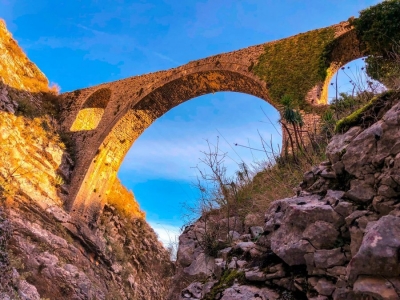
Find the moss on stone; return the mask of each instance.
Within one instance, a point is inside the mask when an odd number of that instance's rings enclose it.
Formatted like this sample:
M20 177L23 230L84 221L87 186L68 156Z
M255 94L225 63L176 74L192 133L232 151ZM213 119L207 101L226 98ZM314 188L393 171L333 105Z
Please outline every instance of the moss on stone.
M329 66L327 59L334 37L335 32L333 28L325 28L311 31L272 43L266 45L263 54L259 57L259 61L252 70L259 77L266 82L273 101L279 102L284 95L290 95L298 104L302 109L305 105L305 98L308 92L316 85L324 81L327 75L327 70Z
M241 284L246 283L245 274L243 271L231 270L226 270L223 274L219 282L213 287L209 293L205 295L204 300L212 300L216 299L217 294L222 292L226 289L234 284L235 280L236 280Z
M335 127L335 133L341 133L345 132L354 126L362 125L362 121L366 116L367 114L371 114L374 109L378 103L387 101L390 98L397 92L394 91L387 91L370 100L366 105L360 108L352 113L346 117L338 121Z

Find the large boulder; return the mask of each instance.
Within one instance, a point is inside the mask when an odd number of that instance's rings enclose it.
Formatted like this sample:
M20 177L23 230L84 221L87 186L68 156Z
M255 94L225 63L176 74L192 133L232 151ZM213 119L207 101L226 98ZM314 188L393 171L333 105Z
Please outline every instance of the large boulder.
M361 246L356 254L350 262L347 268L349 282L354 282L359 275L365 275L389 277L399 276L400 274L399 252L400 246L400 217L389 215L381 218L372 225L373 226L368 227L363 239Z
M291 198L275 201L269 209L266 215L266 222L264 228L270 235L272 251L289 265L302 265L306 264L305 254L315 252L316 248L311 242L315 242L318 247L332 247L338 234L338 228L344 224L344 218L340 215L325 201L320 201L321 197L317 195L310 196ZM328 238L326 242L320 239L311 232L313 228L318 227L318 223L330 229L325 233Z

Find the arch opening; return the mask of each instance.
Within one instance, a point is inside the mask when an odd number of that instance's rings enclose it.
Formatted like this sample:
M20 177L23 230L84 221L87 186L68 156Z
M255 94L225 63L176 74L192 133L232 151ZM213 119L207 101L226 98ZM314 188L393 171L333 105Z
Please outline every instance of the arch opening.
M202 157L201 151L207 151L206 138L215 145L218 135L221 153L228 152L228 157L225 162L229 175L233 175L239 168L237 164L241 159L250 166L256 162L267 158L262 149L258 130L265 140L270 140L271 135L276 146L281 144L280 128L276 131L265 116L264 111L272 122L279 120L279 112L269 104L256 97L245 94L232 92L219 92L215 94L204 95L185 102L172 109L158 119L135 141L125 158L118 173L118 177L125 186L133 190L137 200L146 213L148 221L166 243L166 232L162 227L173 229L184 225L181 217L182 203L192 206L197 197L197 190L191 186L196 180L197 173L194 167L199 163L198 159ZM235 142L246 147L234 146ZM248 150L248 145L256 150Z
M334 100L339 98L344 94L352 97L356 97L362 94L369 94L373 95L384 91L386 88L383 84L378 81L373 79L368 75L365 61L366 57L362 57L353 60L347 63L340 68L333 74L329 85L328 102L330 104L336 101Z
M96 129L101 120L105 110L111 97L111 90L108 88L101 88L96 91L90 95L84 103L82 107L79 111L70 129L71 132L83 131L87 131Z
M105 196L110 189L122 161L134 141L157 119L174 107L188 100L203 95L223 91L241 92L261 98L279 110L280 99L271 99L268 89L268 82L251 72L251 59L243 64L221 59L221 55L205 59L206 63L192 62L184 66L171 70L132 78L106 85L113 89L113 101L107 107L101 120L96 128L90 134L78 133L77 138L80 143L90 143L90 147L83 147L84 152L74 172L77 176L73 178L70 191L70 199L69 208L72 209L72 214L76 214L88 220L95 220L103 205ZM306 96L306 101L312 105L326 104L328 96L328 86L334 72L345 63L362 55L355 32L351 30L344 34L340 33L337 39L332 42L332 48L328 54L324 64L328 67L325 82L316 82L314 87ZM312 128L318 122L319 116L310 113L306 120ZM260 53L260 46L255 53Z
M73 202L70 205L71 213L79 218L84 218L90 223L96 220L104 204L105 199L116 178L119 167L134 141L158 118L179 104L202 95L223 91L231 91L240 92L255 96L268 102L268 91L264 83L257 78L246 76L238 72L222 70L198 72L179 77L156 88L147 94L143 95L139 101L132 100L132 104L121 110L116 117L113 113L111 123L109 119L107 124L103 124L103 120L107 120L108 109L97 129L107 126L105 131L96 136L98 144L92 146L89 153L85 153L84 161L77 166L75 173L82 174L80 178L75 177L71 185L70 195Z

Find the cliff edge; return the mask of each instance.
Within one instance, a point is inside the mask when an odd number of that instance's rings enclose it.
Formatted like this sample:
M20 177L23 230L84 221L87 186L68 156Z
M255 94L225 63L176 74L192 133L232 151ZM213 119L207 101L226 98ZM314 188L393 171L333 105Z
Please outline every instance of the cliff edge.
M25 300L54 299L165 299L172 271L170 255L158 240L156 234L144 219L144 215L134 198L119 181L115 182L107 204L93 229L77 227L64 207L64 201L68 195L68 186L74 166L74 146L67 134L60 131L58 117L62 101L58 95L48 90L48 80L43 74L26 56L6 29L4 21L0 21L0 241L0 299L21 299Z
M32 92L41 92L49 90L49 83L46 77L35 64L31 62L13 38L10 32L8 31L4 20L0 19L0 78L4 84L17 89Z

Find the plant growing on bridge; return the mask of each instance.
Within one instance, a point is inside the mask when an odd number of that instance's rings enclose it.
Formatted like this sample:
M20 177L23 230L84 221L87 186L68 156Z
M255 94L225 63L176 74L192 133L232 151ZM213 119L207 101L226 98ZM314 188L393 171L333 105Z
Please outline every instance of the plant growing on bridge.
M367 71L370 76L375 79L383 82L388 86L392 88L393 80L400 77L400 64L398 59L398 55L400 48L400 0L387 0L360 12L360 16L358 18L351 20L351 24L355 29L358 37L362 43L361 45L370 56L366 59L367 65Z
M326 71L329 66L324 63L326 52L326 47L331 44L334 39L334 28L325 28L308 32L265 45L264 52L260 57L258 63L253 67L252 71L267 83L271 98L275 101L280 102L285 95L289 95L298 105L301 109L307 108L307 104L305 100L306 95L316 84L324 81L326 76Z

